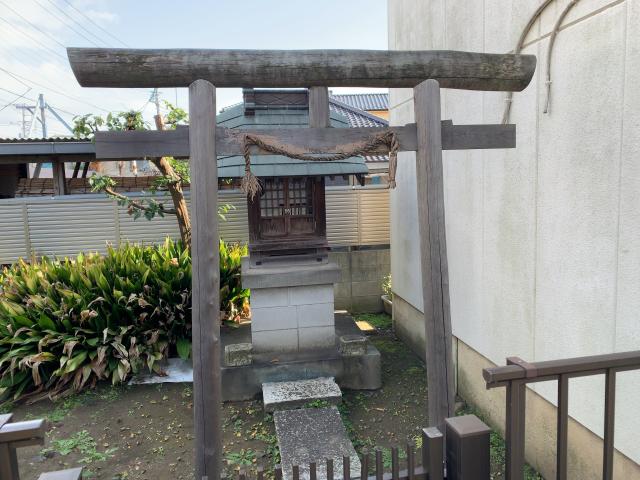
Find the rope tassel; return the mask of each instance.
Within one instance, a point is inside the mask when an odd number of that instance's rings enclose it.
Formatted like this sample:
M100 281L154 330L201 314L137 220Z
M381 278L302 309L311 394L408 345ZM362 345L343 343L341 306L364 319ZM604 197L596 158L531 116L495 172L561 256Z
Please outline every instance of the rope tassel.
M251 168L250 148L253 144L261 149L277 155L282 155L294 159L305 161L327 162L343 160L357 156L363 156L373 153L378 153L378 148L382 145L387 147L389 154L389 188L396 188L395 178L397 166L397 154L399 150L399 144L396 133L390 130L386 130L373 136L367 141L347 151L326 155L314 155L297 153L284 146L270 144L259 135L245 134L243 153L245 164L245 173L241 182L241 190L253 200L256 194L261 193L262 189L258 178L252 173Z

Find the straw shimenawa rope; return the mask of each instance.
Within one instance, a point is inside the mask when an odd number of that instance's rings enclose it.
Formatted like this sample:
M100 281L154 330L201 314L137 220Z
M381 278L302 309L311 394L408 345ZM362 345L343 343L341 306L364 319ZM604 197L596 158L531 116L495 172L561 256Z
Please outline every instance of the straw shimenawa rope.
M281 155L291 158L306 161L329 162L343 160L356 156L362 156L373 153L377 153L380 146L386 146L389 153L389 188L396 188L395 176L397 165L397 153L399 149L399 144L396 133L390 130L386 130L371 137L366 141L350 150L326 155L306 154L298 153L289 149L285 146L271 144L259 135L245 134L243 155L245 160L245 174L241 183L241 189L252 199L263 190L259 181L251 171L250 147L255 145L261 149L277 155Z

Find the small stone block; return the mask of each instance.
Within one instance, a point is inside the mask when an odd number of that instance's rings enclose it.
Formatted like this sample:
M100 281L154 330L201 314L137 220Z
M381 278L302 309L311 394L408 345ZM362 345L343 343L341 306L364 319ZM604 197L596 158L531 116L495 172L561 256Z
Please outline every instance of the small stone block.
M51 472L44 473L40 475L38 480L81 480L83 468L73 468L73 469Z
M224 356L226 365L233 367L250 365L252 362L252 343L239 343L225 346Z
M357 356L366 354L368 341L367 338L361 335L346 335L339 338L339 350L342 355L347 356Z
M334 405L339 404L342 398L341 390L333 378L329 377L322 377L313 379L284 382L271 382L262 384L264 407L266 412L303 407L307 404L316 400L322 400Z
M280 452L284 480L293 480L292 465L299 465L299 480L310 480L309 462L316 462L316 480L327 480L326 459L332 458L334 470L333 480L343 479L343 457L350 457L350 478L359 478L361 465L357 454L348 436L340 415L336 407L328 408L308 408L295 410L279 411L274 414L274 421Z

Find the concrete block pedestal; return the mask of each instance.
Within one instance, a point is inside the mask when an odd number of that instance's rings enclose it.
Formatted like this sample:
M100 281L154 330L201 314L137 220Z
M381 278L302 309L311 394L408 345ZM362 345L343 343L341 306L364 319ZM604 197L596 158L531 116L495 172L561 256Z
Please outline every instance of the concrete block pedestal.
M257 353L297 352L331 348L336 344L334 316L334 283L340 281L340 268L332 263L277 262L262 266L250 265L248 259L243 259L242 272L243 288L251 288L251 298L252 320L251 327L253 350Z

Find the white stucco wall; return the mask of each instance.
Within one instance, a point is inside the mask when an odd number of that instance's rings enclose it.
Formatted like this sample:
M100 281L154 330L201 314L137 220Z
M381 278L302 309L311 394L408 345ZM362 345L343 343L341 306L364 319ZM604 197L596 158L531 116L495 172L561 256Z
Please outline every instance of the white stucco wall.
M551 114L544 114L544 79L548 33L569 0L556 0L534 26L523 51L538 56L538 71L527 90L515 94L510 122L517 124L517 149L498 151L444 152L446 223L453 331L456 336L494 362L502 365L506 356L515 355L531 361L640 349L640 0L582 0L566 18L553 52ZM452 49L491 52L511 52L525 23L542 0L389 0L389 49ZM399 160L398 188L392 192L391 211L393 290L417 308L422 309L413 155L404 153ZM640 443L636 439L640 426L640 373L619 374L617 409L616 448L640 463ZM443 90L443 117L458 123L500 123L505 94ZM570 414L598 435L603 433L603 379L575 379L570 382ZM391 90L391 123L397 125L413 121L412 90ZM534 386L538 392L555 403L555 382Z

